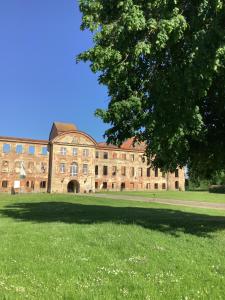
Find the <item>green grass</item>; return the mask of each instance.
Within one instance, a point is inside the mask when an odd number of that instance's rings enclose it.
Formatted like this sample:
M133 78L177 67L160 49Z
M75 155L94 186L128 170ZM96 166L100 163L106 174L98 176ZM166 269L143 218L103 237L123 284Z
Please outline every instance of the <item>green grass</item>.
M188 191L184 192L176 191L129 191L124 191L122 192L100 192L103 193L117 194L126 195L141 196L145 197L154 198L166 199L183 200L201 201L206 202L225 203L225 194L222 194L210 193L206 191Z
M0 299L110 299L160 299L225 299L225 212L202 209L195 209L146 203L98 199L90 197L79 197L68 195L40 195L0 196Z

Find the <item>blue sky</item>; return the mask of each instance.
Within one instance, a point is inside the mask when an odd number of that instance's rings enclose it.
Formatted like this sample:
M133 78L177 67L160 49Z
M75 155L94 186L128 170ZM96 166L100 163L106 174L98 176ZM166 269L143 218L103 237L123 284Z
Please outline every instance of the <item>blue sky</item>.
M80 31L81 16L78 6L78 1L66 0L8 0L0 2L0 114L0 135L36 138L41 139L47 139L53 121L72 122L76 124L79 129L90 134L98 141L103 140L102 136L107 125L93 115L96 108L106 108L108 99L106 88L98 85L97 76L92 73L87 64L76 64L75 59L76 55L92 45L91 33Z

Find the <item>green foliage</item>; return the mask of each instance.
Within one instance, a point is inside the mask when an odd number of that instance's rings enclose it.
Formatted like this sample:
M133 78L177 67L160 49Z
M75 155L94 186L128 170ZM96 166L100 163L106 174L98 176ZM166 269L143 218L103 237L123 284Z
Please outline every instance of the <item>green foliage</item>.
M225 164L225 25L225 1L217 0L186 1L182 0L154 0L150 1L142 0L80 0L80 9L83 15L82 29L88 29L93 32L94 46L78 56L78 60L90 61L92 72L99 72L99 83L107 86L110 99L107 111L97 110L96 114L112 126L105 132L108 141L120 145L125 139L134 136L140 141L145 141L147 145L147 155L154 165L164 170L173 170L178 166L183 166L188 164L191 169L204 177L209 177L216 170L221 170Z

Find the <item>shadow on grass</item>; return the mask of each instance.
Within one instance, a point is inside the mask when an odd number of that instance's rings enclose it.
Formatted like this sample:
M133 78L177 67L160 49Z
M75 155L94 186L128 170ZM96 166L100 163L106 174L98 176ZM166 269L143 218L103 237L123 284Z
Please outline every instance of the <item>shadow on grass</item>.
M149 208L131 207L120 207L93 205L88 205L66 202L40 202L36 203L15 203L7 206L0 211L1 215L23 221L38 222L42 223L47 222L61 222L71 224L100 224L108 222L111 222L115 224L123 224L127 225L132 224L140 226L144 228L150 229L179 236L180 231L181 232L187 233L199 236L206 236L216 231L225 229L225 217L217 216L212 216L201 214L186 212L170 209Z

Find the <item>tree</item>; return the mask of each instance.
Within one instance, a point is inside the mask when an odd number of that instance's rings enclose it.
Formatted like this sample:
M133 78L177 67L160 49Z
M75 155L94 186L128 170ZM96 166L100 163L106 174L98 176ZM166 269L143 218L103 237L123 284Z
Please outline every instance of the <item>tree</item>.
M109 103L106 111L99 109L95 112L105 123L109 123L110 127L105 133L108 142L119 145L126 139L134 136L136 140L146 142L146 154L153 165L164 170L173 170L178 166L183 166L187 164L191 170L205 177L225 168L225 5L223 0L125 0L80 0L80 9L83 15L81 29L89 29L93 34L94 46L78 56L78 61L91 61L90 67L92 71L99 74L99 83L108 86Z

